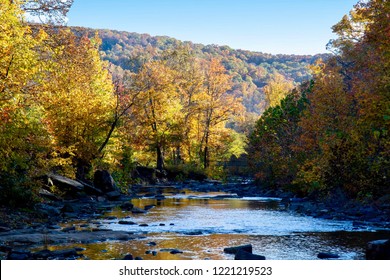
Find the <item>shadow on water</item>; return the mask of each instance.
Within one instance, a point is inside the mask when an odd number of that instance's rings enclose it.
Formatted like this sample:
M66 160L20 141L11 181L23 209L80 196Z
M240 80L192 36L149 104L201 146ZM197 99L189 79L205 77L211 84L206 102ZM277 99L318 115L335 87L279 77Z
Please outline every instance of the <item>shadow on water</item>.
M134 240L123 242L105 242L81 245L86 250L82 253L89 259L121 259L127 254L153 260L204 259L233 259L232 255L223 254L223 248L247 244L252 244L254 253L265 255L267 259L286 260L296 260L317 259L317 254L321 252L331 252L339 255L341 259L364 259L366 243L372 240L389 238L390 232L364 231L354 231L351 222L319 219L308 217L285 211L279 199L259 198L239 198L221 193L198 193L186 191L179 193L164 193L167 199L138 198L131 201L134 206L141 209L150 208L147 213L137 214L117 208L98 219L90 223L90 227L98 227L106 229L128 231L143 235L145 239ZM50 249L64 249L75 245L53 246ZM171 254L168 249L179 249L183 253ZM120 224L119 221L133 222L135 224Z

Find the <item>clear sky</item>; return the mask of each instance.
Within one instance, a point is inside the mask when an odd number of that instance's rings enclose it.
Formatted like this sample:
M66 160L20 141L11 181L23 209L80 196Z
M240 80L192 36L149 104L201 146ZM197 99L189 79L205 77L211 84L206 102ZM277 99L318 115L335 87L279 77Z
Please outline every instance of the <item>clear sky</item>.
M326 52L325 46L329 39L334 38L330 28L351 10L358 0L75 0L73 5L68 15L68 25L108 29L168 36L181 40L204 44L228 45L233 48L276 54L313 54Z

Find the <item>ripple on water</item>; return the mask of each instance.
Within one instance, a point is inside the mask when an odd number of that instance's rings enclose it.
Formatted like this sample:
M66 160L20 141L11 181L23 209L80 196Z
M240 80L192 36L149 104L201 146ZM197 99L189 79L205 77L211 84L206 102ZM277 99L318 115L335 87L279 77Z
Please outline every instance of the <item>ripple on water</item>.
M91 259L120 259L130 253L134 256L140 256L144 259L166 260L187 259L233 259L232 255L223 254L223 248L245 244L253 244L254 253L264 255L269 259L284 260L294 260L317 259L318 252L330 252L340 255L340 259L363 259L365 247L368 241L385 237L389 239L389 233L363 232L352 231L352 222L319 219L303 216L283 210L280 206L280 199L258 198L246 198L212 199L216 196L224 195L224 193L190 193L173 195L166 195L167 199L159 200L149 198L135 199L131 201L135 206L142 209L146 206L156 205L144 214L135 214L118 208L106 214L106 217L117 217L113 220L102 218L97 226L108 229L121 230L145 234L147 238L142 240L135 240L123 242L105 242L85 245L84 255ZM163 250L169 248L176 248L184 252L174 255ZM135 222L135 224L118 224L119 220ZM155 242L156 246L147 245L151 242ZM147 224L147 227L139 227L140 224ZM56 246L62 248L71 246ZM156 254L150 254L151 249Z

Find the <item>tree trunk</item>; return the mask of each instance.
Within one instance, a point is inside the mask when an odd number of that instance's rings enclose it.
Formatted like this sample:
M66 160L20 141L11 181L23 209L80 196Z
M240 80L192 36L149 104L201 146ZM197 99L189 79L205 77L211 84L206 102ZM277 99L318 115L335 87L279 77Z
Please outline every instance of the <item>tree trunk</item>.
M175 153L175 157L174 164L177 165L181 164L182 162L181 149L179 145L177 148L176 146Z
M157 169L162 171L164 168L164 162L162 150L160 146L158 146L156 147L157 163Z
M86 180L87 175L88 175L92 168L92 167L91 163L87 163L86 161L82 160L77 160L76 167L76 179L82 180L82 181Z
M119 118L117 117L116 117L111 125L110 129L103 143L102 144L99 148L98 153L100 154L106 146L108 143L118 123Z
M205 139L205 145L203 157L204 165L204 169L208 168L209 166L209 148L208 146L209 134L210 133L206 132Z

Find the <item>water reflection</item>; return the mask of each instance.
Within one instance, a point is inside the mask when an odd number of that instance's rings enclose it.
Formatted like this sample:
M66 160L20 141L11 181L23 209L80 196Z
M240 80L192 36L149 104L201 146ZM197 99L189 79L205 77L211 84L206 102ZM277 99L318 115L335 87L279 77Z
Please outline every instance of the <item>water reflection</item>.
M142 231L148 233L162 233L172 232L180 234L191 234L196 231L202 234L241 234L284 235L296 232L308 232L344 230L350 230L353 224L346 222L321 220L308 217L299 216L280 209L279 200L275 200L262 198L246 200L247 199L217 199L200 197L196 199L192 193L189 197L171 197L163 200L151 199L133 199L131 202L138 208L144 209L145 207L156 206L144 214L134 214L129 211L123 211L118 208L106 214L106 218L114 216L122 220L136 223L132 225L124 225L111 220L103 220L105 228L116 230L124 230L134 232L140 232L138 224L148 225L143 227Z
M294 260L317 259L318 252L330 252L340 255L340 259L364 259L365 247L368 241L376 239L389 238L389 232L352 232L352 223L348 222L318 219L301 216L283 210L278 199L255 198L232 198L221 199L222 193L212 193L176 192L172 190L164 193L166 199L141 198L131 200L135 207L142 209L149 209L147 213L137 214L117 208L95 221L81 222L81 224L115 230L122 230L145 235L146 239L135 240L123 242L106 242L82 245L86 250L82 252L88 259L121 259L127 254L153 260L206 259L233 259L232 255L223 254L223 248L247 244L253 244L254 253L265 255L269 259L280 259ZM166 249L177 249L184 253L172 254ZM51 249L61 249L75 245L51 247ZM135 222L133 224L120 224L119 221ZM157 244L150 247L150 242Z
M223 248L245 244L252 244L254 253L264 255L270 260L304 260L317 259L318 252L331 252L340 255L340 259L364 259L365 251L365 246L368 241L378 238L389 238L389 234L385 232L342 232L322 233L305 233L292 235L278 236L217 234L197 236L179 236L171 233L165 234L151 234L145 239L122 242L107 242L81 245L86 249L82 252L86 258L98 260L109 259L121 259L130 252L134 257L139 256L146 260L175 260L208 259L218 260L223 259L233 259L233 256L223 253ZM183 253L173 255L163 249L179 248ZM51 246L50 249L63 249L73 246L69 245L67 246ZM150 241L156 242L157 246L149 246ZM151 254L155 251L156 255Z

